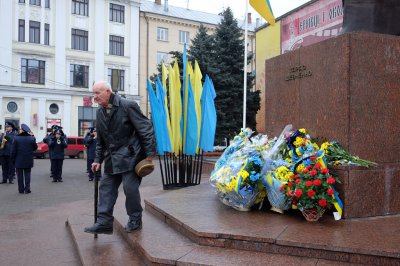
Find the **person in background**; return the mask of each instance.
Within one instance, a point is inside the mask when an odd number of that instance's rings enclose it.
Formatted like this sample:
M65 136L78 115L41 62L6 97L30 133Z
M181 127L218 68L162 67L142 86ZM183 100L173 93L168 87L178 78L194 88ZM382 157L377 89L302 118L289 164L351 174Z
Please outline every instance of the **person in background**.
M26 124L22 124L21 127L20 134L14 137L14 142L11 154L12 160L15 164L18 182L18 190L20 194L27 194L31 193L30 185L31 177L31 170L33 167L34 157L33 153L37 148L36 140L33 134L30 129Z
M48 139L49 152L51 161L51 167L52 167L51 171L53 174L53 181L51 182L63 182L62 177L62 170L65 153L64 155L64 149L68 146L66 137L61 129L58 129L55 131L55 135Z
M54 137L55 137L55 132L57 129L61 129L63 128L57 125L52 125L51 128L51 132L44 138L43 139L43 143L44 143L48 145L49 138L50 139ZM52 164L53 162L51 159L50 161L50 178L53 178L54 180L54 175L53 171L54 167ZM51 151L49 147L48 155L49 153L49 158L51 158Z
M14 184L13 180L15 179L15 168L11 158L11 154L13 142L13 140L16 134L16 128L13 123L9 122L5 122L5 133L1 136L0 137L0 156L2 163L2 172L3 178L1 184L3 184L7 183L7 180L10 184Z
M122 182L126 199L125 204L127 213L129 217L128 223L125 227L125 232L133 232L142 228L142 211L139 187L142 179L134 170L135 166L145 158L151 162L155 152L155 141L154 132L152 124L148 118L144 116L136 102L125 99L116 94L112 93L111 86L105 81L98 81L93 86L93 91L94 99L99 105L96 115L96 123L97 137L96 156L92 168L93 172L99 171L104 161L104 173L100 183L97 222L91 226L84 229L85 232L95 234L113 234L113 211L118 195L118 189Z
M85 137L85 145L87 148L87 161L88 173L89 181L93 181L95 174L98 178L99 176L100 178L101 172L99 171L95 173L92 171L91 166L94 161L95 157L95 153L97 141L97 133L95 128L91 127L89 132Z

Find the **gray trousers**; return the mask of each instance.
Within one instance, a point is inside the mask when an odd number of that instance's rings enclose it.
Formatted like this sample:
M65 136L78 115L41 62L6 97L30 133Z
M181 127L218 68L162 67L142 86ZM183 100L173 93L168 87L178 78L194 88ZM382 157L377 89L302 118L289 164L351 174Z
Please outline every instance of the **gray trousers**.
M134 171L130 171L125 173L117 174L112 174L104 173L104 174L100 182L99 191L99 197L97 221L99 224L106 225L111 225L113 222L113 214L114 206L116 202L118 195L118 189L122 181L124 191L126 198L125 204L127 213L129 217L129 221L136 221L140 219L142 214L143 208L142 210L139 188L141 182L141 178L136 175Z

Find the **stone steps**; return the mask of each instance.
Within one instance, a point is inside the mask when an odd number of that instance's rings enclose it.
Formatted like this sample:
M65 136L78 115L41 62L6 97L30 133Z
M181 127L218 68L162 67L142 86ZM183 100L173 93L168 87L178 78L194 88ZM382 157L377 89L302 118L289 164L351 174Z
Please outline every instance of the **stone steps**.
M144 190L142 195L145 199L142 230L127 234L123 228L127 221L127 217L124 205L125 198L120 196L114 209L114 236L100 235L96 241L92 235L83 232L83 228L92 223L93 217L89 208L85 214L78 213L67 220L83 265L259 265L357 265L361 264L380 265L399 265L400 261L399 235L396 227L400 222L400 216L365 219L343 220L336 222L329 216L324 217L317 223L306 222L302 216L293 214L281 215L266 211L240 212L221 204L208 184L201 184L197 186L184 188L171 191L163 191L152 189Z
M145 265L145 263L130 247L119 234L115 233L118 229L114 228L114 235L99 235L96 239L93 235L83 232L84 227L88 226L93 218L87 215L84 217L87 219L82 219L81 216L75 215L68 218L66 225L70 232L80 260L83 266L88 266L113 265L117 266L122 265Z
M131 246L133 250L137 250L150 265L335 265L334 261L320 260L313 258L299 257L277 254L273 254L232 249L199 245L190 240L164 222L145 210L143 213L143 226L142 230L134 233L126 233L123 229L124 225L121 221L126 219L124 212L120 210L115 213L116 227L126 240Z
M208 184L201 185L150 198L145 200L146 210L154 215L199 245L250 251L278 254L290 254L295 256L330 260L334 261L375 265L400 265L400 250L398 246L400 242L400 236L392 233L396 230L396 224L400 223L400 216L391 216L363 219L348 219L335 222L332 216L326 216L316 223L307 222L301 215L282 215L264 211L244 212L239 212L220 203Z

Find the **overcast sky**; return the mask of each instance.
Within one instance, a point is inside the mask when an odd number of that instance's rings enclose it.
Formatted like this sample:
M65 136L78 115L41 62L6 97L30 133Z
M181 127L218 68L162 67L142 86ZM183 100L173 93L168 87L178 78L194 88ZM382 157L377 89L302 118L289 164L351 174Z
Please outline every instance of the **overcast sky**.
M223 8L230 6L234 14L237 19L244 19L244 15L246 6L246 1L249 0L168 0L169 5L184 7L187 7L187 3L189 2L189 8L193 10L197 10L217 14L221 12ZM311 0L270 0L273 11L275 17L278 17L287 12ZM255 18L259 18L261 16L249 6L249 10L252 14L253 22L255 22ZM165 0L162 0L163 4Z

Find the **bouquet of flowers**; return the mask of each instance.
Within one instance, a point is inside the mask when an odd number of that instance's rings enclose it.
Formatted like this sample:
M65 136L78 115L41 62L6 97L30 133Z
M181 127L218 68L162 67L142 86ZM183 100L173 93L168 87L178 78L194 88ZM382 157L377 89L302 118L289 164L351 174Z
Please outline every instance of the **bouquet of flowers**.
M362 159L361 160L358 156L354 156L350 154L338 143L334 141L330 141L332 142L325 142L321 145L321 149L324 150L327 163L331 165L354 165L366 167L374 166L378 165L374 162L370 161Z
M263 182L267 190L267 196L269 201L271 205L271 210L279 213L283 213L283 211L290 208L290 202L280 188L285 185L287 185L290 179L293 174L286 165L281 165L274 170L267 173L264 177Z
M264 162L261 156L261 151L266 141L266 137L261 136L257 137L250 141L251 130L243 130L241 134L234 139L226 154L223 154L216 164L215 168L210 177L210 182L216 189L220 200L225 204L239 210L248 211L250 207L259 202L264 198L266 193L262 183L261 172Z
M301 211L307 220L312 221L318 220L323 214L325 210L331 208L333 204L338 203L334 196L335 192L333 185L337 180L331 176L328 169L318 162L318 156L311 156L310 159L311 162L309 166L298 173L293 175L289 178L289 182L281 187L281 191L285 191L288 200L292 201L292 207L297 208Z

